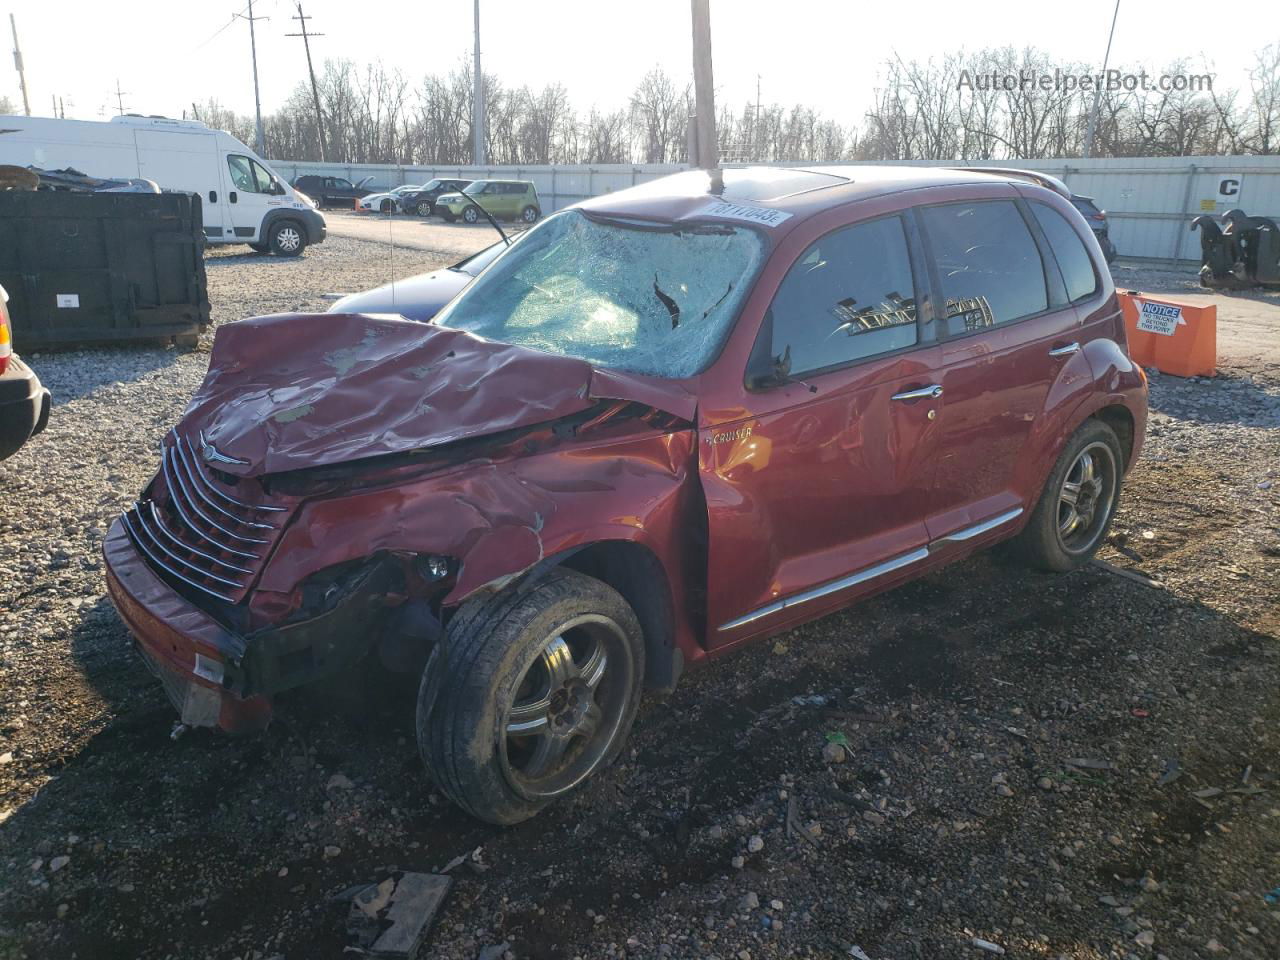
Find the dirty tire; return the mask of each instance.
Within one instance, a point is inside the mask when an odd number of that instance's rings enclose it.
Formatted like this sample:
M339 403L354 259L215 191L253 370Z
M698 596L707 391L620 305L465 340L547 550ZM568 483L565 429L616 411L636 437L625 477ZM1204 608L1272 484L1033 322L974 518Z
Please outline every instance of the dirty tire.
M281 220L271 227L269 239L269 247L276 256L292 257L301 254L306 245L304 229L298 222L291 220Z
M1113 430L1106 423L1092 418L1085 421L1069 439L1048 478L1038 502L1025 528L1011 543L1012 552L1029 565L1049 571L1066 572L1087 563L1102 543L1117 509L1122 485L1124 462L1120 444ZM1073 512L1069 502L1074 494L1078 503L1083 499L1082 494L1093 487L1094 480L1078 481L1089 472L1098 479L1097 490L1090 495L1092 505L1087 521L1067 530L1073 518L1080 521L1083 511ZM1083 470L1086 461L1091 465L1090 471Z
M418 697L417 736L421 756L436 785L469 814L494 824L509 825L526 820L612 762L624 744L639 705L644 669L643 633L632 609L615 590L598 580L568 569L555 569L536 583L467 602L451 621L443 649L434 651L425 669ZM511 731L537 728L544 732L522 735ZM557 688L556 676L568 679Z
M536 222L539 216L539 210L534 206L528 204L521 212L521 220L526 223L530 224Z
M480 218L479 210L473 206L468 206L463 210L462 217L467 224L476 224Z
M198 347L199 343L199 335L195 333L189 334L181 334L173 336L172 340L175 346L182 349L194 349Z

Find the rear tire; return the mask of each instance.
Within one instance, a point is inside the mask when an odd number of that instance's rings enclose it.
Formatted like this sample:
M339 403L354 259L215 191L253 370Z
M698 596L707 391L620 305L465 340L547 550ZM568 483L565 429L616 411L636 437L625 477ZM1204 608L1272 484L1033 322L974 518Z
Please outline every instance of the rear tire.
M1106 423L1090 418L1078 428L1064 448L1046 482L1039 500L1025 528L1012 542L1013 550L1028 564L1049 571L1066 572L1087 563L1101 546L1119 503L1124 465L1123 455L1117 435Z
M302 226L298 222L291 220L282 220L272 226L269 237L269 245L272 252L277 256L292 257L300 255L305 248L306 244L305 234Z
M530 224L536 222L539 216L539 211L535 206L529 205L524 208L521 213L520 218L523 222Z
M451 621L445 641L433 652L425 670L418 698L417 735L421 756L436 785L469 814L495 824L510 825L532 817L553 800L575 790L596 771L608 765L620 752L638 709L644 672L644 635L632 609L616 591L600 581L577 572L559 568L531 586L514 588L466 603Z
M270 252L270 245L266 243L250 243L249 246L255 252L261 254L266 254Z

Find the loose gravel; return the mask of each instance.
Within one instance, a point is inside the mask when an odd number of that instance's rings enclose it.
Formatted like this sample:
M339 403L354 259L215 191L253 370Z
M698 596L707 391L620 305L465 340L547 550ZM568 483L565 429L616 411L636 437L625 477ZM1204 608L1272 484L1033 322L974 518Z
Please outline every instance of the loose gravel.
M488 956L547 958L983 957L1094 958L1276 958L1280 923L1280 367L1227 368L1207 381L1153 375L1151 429L1100 565L1054 578L987 553L688 675L672 697L647 699L626 755L582 793L521 826L501 831L465 818L431 788L412 743L413 682L369 670L283 698L271 729L246 740L182 729L104 595L99 547L106 528L151 476L158 443L200 381L207 359L208 337L198 350L116 348L28 356L58 402L48 432L0 468L0 958L340 958L347 943L338 891L400 871L452 869L456 882L424 955L457 960ZM220 252L207 258L215 324L265 312L324 309L323 294L365 288L389 279L384 248L336 237L295 262ZM441 265L441 255L397 250L397 274Z

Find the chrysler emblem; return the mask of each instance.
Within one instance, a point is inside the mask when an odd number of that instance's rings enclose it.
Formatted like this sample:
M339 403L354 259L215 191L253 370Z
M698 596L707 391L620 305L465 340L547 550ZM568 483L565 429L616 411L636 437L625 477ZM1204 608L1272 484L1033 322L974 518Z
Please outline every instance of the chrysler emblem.
M201 444L201 453L206 462L239 465L247 465L249 461L235 458L224 454L217 450L215 446L205 438L202 430L199 434Z

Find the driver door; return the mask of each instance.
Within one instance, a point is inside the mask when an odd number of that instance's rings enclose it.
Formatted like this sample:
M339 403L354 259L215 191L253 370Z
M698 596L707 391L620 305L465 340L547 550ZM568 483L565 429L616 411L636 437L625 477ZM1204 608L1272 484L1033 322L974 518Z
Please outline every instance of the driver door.
M914 225L897 214L838 228L813 242L790 267L772 302L757 341L755 354L783 358L788 375L747 390L742 419L702 427L700 472L708 509L709 562L707 644L713 648L778 630L843 605L859 595L900 577L927 558L927 518L936 441L938 354L930 327L917 316L917 305L928 301L927 274L913 250Z
M263 219L270 208L280 204L271 176L263 166L255 160L244 155L228 154L226 158L228 174L227 206L235 238L243 242L261 242L266 240L258 236Z

